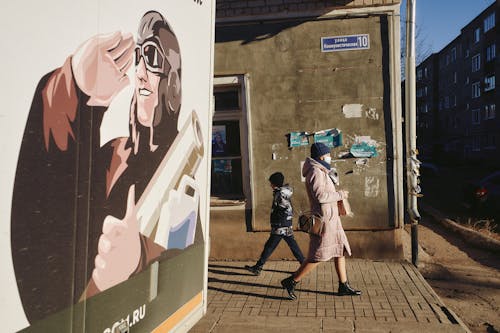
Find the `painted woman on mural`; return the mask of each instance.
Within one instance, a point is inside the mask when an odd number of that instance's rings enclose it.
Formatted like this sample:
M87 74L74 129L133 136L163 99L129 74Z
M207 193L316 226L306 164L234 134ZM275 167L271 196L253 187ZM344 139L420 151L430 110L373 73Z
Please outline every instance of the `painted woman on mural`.
M18 288L25 312L30 322L43 318L128 279L160 256L165 249L140 233L134 207L178 134L177 124L181 103L181 58L178 40L168 23L158 12L150 11L143 16L140 22L136 42L131 34L115 33L95 36L84 42L64 64L41 79L35 92L25 130L19 157L13 195L11 229L12 253ZM131 82L125 72L135 63L135 87L129 111L129 136L116 138L100 147L100 129L104 114L116 95Z

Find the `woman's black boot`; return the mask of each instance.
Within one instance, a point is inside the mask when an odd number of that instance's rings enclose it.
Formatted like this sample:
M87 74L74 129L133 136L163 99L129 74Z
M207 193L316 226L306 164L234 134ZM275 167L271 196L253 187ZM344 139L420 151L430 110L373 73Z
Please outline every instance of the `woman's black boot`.
M339 296L345 296L347 295L352 296L357 295L361 295L362 292L353 288L350 286L348 281L344 282L346 283L339 282L338 295Z
M287 290L290 299L293 300L297 299L297 297L295 294L295 287L297 283L293 278L293 275L281 281L281 285Z

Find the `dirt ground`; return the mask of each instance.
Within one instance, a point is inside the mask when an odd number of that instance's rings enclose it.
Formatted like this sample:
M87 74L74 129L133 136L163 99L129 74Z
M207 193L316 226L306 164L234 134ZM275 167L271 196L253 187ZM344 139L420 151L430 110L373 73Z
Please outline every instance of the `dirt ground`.
M429 217L424 216L418 230L420 248L419 257L419 270L428 282L442 299L449 309L455 312L469 328L473 332L500 332L500 257L496 254L475 248L467 244L459 237L435 222ZM406 228L409 233L405 233L405 257L411 261L410 228Z

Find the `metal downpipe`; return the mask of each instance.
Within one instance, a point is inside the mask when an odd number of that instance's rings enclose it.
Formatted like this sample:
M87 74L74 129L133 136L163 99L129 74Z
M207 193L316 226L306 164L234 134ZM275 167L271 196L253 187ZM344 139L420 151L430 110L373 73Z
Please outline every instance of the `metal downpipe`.
M407 187L408 195L407 193L408 212L411 222L411 240L412 262L416 267L418 263L418 224L421 218L418 209L418 204L417 199L420 195L420 188L418 179L420 162L417 157L418 153L416 142L416 77L415 32L416 0L407 0L406 7L406 47L405 80L405 115L406 137Z

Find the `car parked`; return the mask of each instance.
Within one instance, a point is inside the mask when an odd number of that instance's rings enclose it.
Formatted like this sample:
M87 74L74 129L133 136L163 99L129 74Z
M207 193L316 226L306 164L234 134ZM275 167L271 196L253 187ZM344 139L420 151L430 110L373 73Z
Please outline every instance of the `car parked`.
M467 182L464 186L463 192L465 205L479 212L495 212L500 210L500 171L495 171L478 180Z

